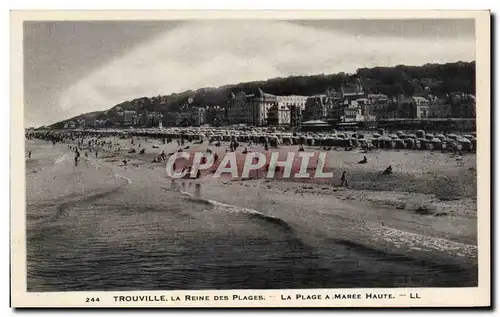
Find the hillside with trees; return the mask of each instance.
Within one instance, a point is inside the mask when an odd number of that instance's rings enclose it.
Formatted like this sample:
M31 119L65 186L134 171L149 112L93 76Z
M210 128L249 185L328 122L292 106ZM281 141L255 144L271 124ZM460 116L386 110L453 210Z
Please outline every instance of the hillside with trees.
M359 79L365 91L369 93L381 93L391 96L402 94L409 96L428 88L434 96L442 96L454 92L462 92L475 95L475 62L460 62L441 64L427 64L420 66L406 66L363 68L357 70L355 74L340 73L327 75L323 74L304 76L292 76L284 78L274 78L267 80L241 83L214 88L202 88L195 91L186 91L163 96L145 97L123 102L114 106L109 110L85 114L54 124L51 128L62 128L68 120L83 119L89 120L96 119L101 120L112 119L118 106L125 110L134 110L139 113L157 111L168 117L177 112L185 105L188 98L193 98L191 106L226 105L231 92L244 91L248 93L255 93L259 88L268 93L278 95L313 95L325 93L329 89L339 89L343 85L352 83Z

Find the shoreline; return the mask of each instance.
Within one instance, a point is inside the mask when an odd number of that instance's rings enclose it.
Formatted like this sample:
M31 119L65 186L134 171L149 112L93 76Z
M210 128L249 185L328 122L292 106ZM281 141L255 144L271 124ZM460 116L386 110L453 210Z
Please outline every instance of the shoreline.
M313 194L306 192L300 192L300 185L296 184L280 187L285 182L261 181L222 181L218 184L202 185L200 197L226 204L252 209L277 218L298 219L292 226L307 220L304 215L313 209L322 215L350 225L347 227L335 226L337 236L370 248L392 253L414 253L416 258L433 257L436 252L459 265L463 262L467 266L477 264L477 233L475 229L468 230L475 227L476 219L463 217L423 215L411 211L369 204L351 199L345 199L343 195L355 193L359 195L366 194L353 190L347 190L339 191L340 195ZM427 242L432 243L443 244L443 247L433 247L427 248ZM242 202L240 193L245 193L246 197ZM331 232L330 228L325 225L324 232ZM392 235L387 242L387 234ZM194 196L193 191L187 191ZM286 213L288 217L281 217ZM456 255L460 256L452 260ZM414 244L417 240L421 241Z

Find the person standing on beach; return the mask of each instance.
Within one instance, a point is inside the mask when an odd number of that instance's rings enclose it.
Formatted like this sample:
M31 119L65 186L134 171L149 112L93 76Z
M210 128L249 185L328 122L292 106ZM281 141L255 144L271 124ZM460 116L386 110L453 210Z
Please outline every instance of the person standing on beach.
M28 154L28 158L31 159L32 153L31 149Z
M346 176L346 172L344 170L341 177L341 186L344 186L344 183L347 188L348 184Z

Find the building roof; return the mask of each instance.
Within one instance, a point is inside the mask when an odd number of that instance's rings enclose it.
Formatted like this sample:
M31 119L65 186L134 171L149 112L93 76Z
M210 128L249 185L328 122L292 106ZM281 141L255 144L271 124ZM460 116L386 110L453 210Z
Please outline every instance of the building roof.
M381 98L386 99L388 98L387 95L383 94L368 94L367 98L379 99Z
M307 100L310 96L292 95L277 95L275 96L278 101L289 101L291 99L300 99Z
M417 102L418 101L429 101L425 98L420 96L413 96L412 99Z
M302 125L321 125L325 124L327 125L328 123L322 120L312 120L304 122L303 121Z

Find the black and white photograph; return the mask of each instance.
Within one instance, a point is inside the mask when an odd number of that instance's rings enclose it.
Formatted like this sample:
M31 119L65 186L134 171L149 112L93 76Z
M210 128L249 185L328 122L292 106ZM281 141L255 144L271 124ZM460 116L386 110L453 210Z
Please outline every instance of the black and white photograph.
M483 112L490 120L488 99L479 98L478 16L489 21L488 11L469 16L394 18L295 18L219 18L111 19L23 19L20 37L22 44L20 95L23 142L16 164L22 164L21 210L10 210L22 215L22 226L11 229L20 233L18 255L25 273L19 290L28 295L85 292L80 305L167 305L199 305L212 300L221 305L287 305L287 301L322 306L390 305L401 299L417 304L428 287L438 294L449 288L467 290L480 289L479 241L489 246L489 223L480 227L480 217L488 217L489 210L480 210L479 174L489 176L489 165L479 163L490 156L488 127L478 122ZM489 199L489 182L481 192ZM489 88L489 72L482 82ZM109 299L95 295L107 292Z

